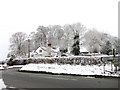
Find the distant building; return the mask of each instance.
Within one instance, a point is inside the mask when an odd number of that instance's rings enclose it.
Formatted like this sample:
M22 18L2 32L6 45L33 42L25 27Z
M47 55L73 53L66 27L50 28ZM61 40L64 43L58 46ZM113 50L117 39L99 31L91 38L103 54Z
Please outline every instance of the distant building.
M52 57L56 56L60 56L60 54L61 56L60 51L58 47L57 48L53 47L51 49L51 56L54 56Z
M84 47L80 47L80 52L82 53L86 53L86 54L90 52Z
M84 47L80 47L80 51L81 55L84 55L82 56L86 55L85 56L88 55L89 55L89 51Z
M60 55L59 48L51 47L51 43L50 45L49 43L47 47L40 47L35 51L36 52L31 55L34 57L52 57L59 56Z
M49 54L46 47L39 47L36 51L37 54L42 57L48 56Z

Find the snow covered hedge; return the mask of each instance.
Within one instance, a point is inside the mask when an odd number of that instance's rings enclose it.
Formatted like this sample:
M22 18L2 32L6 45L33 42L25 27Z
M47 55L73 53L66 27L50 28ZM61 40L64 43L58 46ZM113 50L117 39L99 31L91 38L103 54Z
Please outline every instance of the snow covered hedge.
M77 57L73 56L75 57L45 57L37 58L33 58L26 60L27 63L31 63L24 66L19 70L22 71L30 71L45 72L54 73L67 74L84 75L97 75L108 76L112 76L119 77L120 74L113 63L108 61L109 62L102 62L101 57L89 56L75 56Z
M36 58L27 59L26 62L27 63L37 63L52 64L57 63L59 65L69 64L72 65L93 65L102 64L101 58L99 57L95 57L85 56L87 57L83 56L80 56L76 57L44 57L38 58L34 59Z

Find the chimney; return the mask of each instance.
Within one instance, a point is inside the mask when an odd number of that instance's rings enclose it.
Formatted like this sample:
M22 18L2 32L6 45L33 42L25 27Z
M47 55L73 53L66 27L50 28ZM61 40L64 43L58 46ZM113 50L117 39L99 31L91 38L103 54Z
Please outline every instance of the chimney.
M48 55L51 56L51 44L49 42L48 47Z
M48 44L49 47L51 47L51 44Z

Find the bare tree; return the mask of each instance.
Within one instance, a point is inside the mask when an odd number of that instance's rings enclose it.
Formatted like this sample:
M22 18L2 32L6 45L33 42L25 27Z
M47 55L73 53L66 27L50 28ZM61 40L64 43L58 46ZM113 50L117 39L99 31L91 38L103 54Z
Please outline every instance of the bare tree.
M52 44L52 46L57 46L55 47L60 46L61 40L64 34L62 27L59 25L54 25L52 26L48 26L49 30L48 36L47 40L48 38L48 42Z
M109 40L112 45L112 48L113 46L116 50L116 45L115 47L116 43L115 40L118 40L116 38L110 35L105 33L99 32L95 29L91 29L93 30L90 30L85 34L84 39L85 39L84 44L90 52L101 52L101 51L106 44L107 40L108 42Z
M41 26L39 26L36 33L35 32L31 33L32 35L31 36L32 40L31 38L31 44L32 50L36 50L38 47L42 46L46 46L47 41L47 37L48 31L49 31L47 27Z
M86 46L90 53L91 52L97 52L95 53L100 52L101 48L102 45L103 47L104 42L101 41L105 39L105 37L103 37L103 35L95 29L92 30L90 30L85 34L84 39L85 37L84 45Z
M12 51L15 55L19 55L19 56L23 55L25 51L24 44L25 41L27 37L26 33L20 32L16 32L18 33L13 34L10 39L10 47L11 53Z
M74 36L73 37L74 40L73 47L76 42L76 39L74 39L76 36L80 36L77 38L77 42L80 42L78 43L79 45L78 44L79 48L80 51L80 47L82 44L83 43L82 40L86 31L87 30L85 26L80 23L75 23L71 25L70 26L70 27L72 31ZM79 51L78 50L78 52L79 52Z

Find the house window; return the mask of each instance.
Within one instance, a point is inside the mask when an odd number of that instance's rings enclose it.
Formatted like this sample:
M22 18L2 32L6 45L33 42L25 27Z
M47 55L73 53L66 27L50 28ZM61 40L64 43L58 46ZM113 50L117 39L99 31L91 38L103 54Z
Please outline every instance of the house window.
M39 50L39 52L42 52L42 50Z

